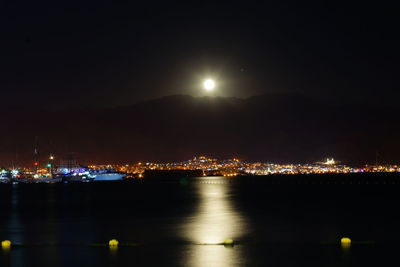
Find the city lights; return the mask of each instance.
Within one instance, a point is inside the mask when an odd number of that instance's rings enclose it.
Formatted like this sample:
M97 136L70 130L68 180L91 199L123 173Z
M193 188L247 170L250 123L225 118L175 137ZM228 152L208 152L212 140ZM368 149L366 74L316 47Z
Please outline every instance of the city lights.
M400 166L396 165L373 166L353 167L342 164L332 158L327 159L324 161L314 163L298 164L289 163L287 164L280 164L257 162L248 162L242 161L236 158L221 160L204 156L200 156L189 160L181 162L163 163L153 163L153 162L119 165L91 165L90 168L111 168L131 175L138 178L147 178L144 174L147 171L201 171L201 176L220 176L231 177L247 175L255 175L259 176L268 175L297 175L320 174L338 174L361 173L377 172L388 173L400 172Z
M86 172L83 172L84 168L80 166L73 175L87 175L89 171L95 173L100 173L109 170L115 170L118 174L131 178L141 178L145 179L155 174L159 176L165 175L202 176L223 176L228 178L232 178L240 176L308 175L323 174L341 174L374 173L396 173L400 172L400 165L366 165L362 167L351 167L331 158L318 162L313 163L297 164L291 163L281 164L261 162L248 162L235 158L220 160L214 158L203 156L198 156L186 161L179 162L159 163L154 162L123 164L91 165L87 166ZM41 166L38 161L34 163L34 167L17 169L13 168L0 170L0 182L6 182L15 179L24 179L25 182L35 181L40 182L41 178L49 182L57 182L44 179L50 179L60 170L64 173L69 173L71 170L63 169L52 161Z

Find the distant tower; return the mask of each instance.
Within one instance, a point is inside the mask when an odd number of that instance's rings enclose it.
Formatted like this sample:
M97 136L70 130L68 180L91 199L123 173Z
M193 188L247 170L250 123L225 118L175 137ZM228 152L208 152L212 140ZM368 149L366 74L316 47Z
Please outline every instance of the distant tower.
M335 165L336 163L334 159L334 158L329 159L328 157L325 163L327 165Z

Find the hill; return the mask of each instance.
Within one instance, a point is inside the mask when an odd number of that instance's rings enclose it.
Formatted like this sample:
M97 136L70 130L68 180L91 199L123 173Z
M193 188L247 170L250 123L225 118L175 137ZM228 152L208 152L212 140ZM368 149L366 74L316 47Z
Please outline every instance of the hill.
M187 159L195 155L204 154L222 158L235 156L244 159L277 162L307 162L320 160L325 157L335 157L347 163L361 164L374 162L376 150L379 152L381 162L400 162L400 135L399 110L394 108L383 108L375 109L369 106L350 105L344 106L323 103L302 95L288 94L267 94L244 99L216 97L195 97L184 95L175 95L142 102L130 106L111 108L59 110L55 112L43 110L3 110L3 130L0 134L1 140L0 155L2 162L18 161L26 163L31 161L35 135L39 140L39 149L43 157L51 151L59 155L72 151L76 153L81 162L87 163L149 161L170 161Z

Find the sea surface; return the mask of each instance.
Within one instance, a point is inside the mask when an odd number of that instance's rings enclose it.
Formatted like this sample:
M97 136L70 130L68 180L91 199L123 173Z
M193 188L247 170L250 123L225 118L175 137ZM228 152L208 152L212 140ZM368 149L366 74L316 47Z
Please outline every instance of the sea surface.
M0 184L0 240L12 240L13 246L9 249L0 249L0 266L86 266L203 266L393 266L400 265L400 184L333 184L272 184L267 182L269 177L252 178L244 177L222 177L166 178L161 177L152 179L82 184ZM340 247L340 237L350 237L353 243L350 248ZM119 242L118 248L109 248L107 242L116 238ZM234 241L233 246L222 244L227 238Z

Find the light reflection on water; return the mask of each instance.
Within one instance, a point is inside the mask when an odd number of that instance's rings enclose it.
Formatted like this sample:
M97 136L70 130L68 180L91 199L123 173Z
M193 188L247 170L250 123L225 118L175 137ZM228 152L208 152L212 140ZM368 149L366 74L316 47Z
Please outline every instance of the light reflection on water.
M216 177L214 178L203 178L201 182L196 185L199 201L198 206L194 213L185 223L184 227L185 238L197 245L196 249L191 250L186 259L187 264L191 266L239 266L243 258L239 250L234 247L229 248L222 245L216 245L222 243L227 239L233 239L236 243L242 236L246 234L246 223L244 218L233 205L231 197L231 185L226 182L221 182L221 178ZM213 183L213 181L219 181L219 183Z
M19 191L14 186L13 188L10 201L11 201L11 211L7 223L7 232L10 233L9 239L13 242L17 244L24 244L24 237L22 233L23 225L18 210L18 206L19 202L18 200L19 196L18 195ZM17 251L17 252L10 254L9 263L13 262L13 266L24 266L25 263L24 260L25 259L22 254L21 251Z
M0 240L10 239L15 245L8 251L0 251L0 267L39 266L182 266L342 266L381 266L383 262L399 261L395 243L399 238L398 226L400 222L394 212L400 203L398 188L321 187L281 187L267 186L262 182L219 177L192 178L183 184L178 181L143 182L77 185L22 185L12 188L7 185L0 186ZM357 241L372 240L378 245L356 244L346 251L336 244L341 236L348 236ZM135 245L121 246L116 251L96 244L105 244L112 238ZM232 239L237 243L231 248L216 244L227 239Z
M7 221L7 229L9 234L10 232L10 236L9 238L13 240L13 242L21 244L25 243L24 242L24 238L21 232L22 232L23 225L20 217L20 213L18 211L18 192L16 188L13 188L10 201L11 203L11 211Z

